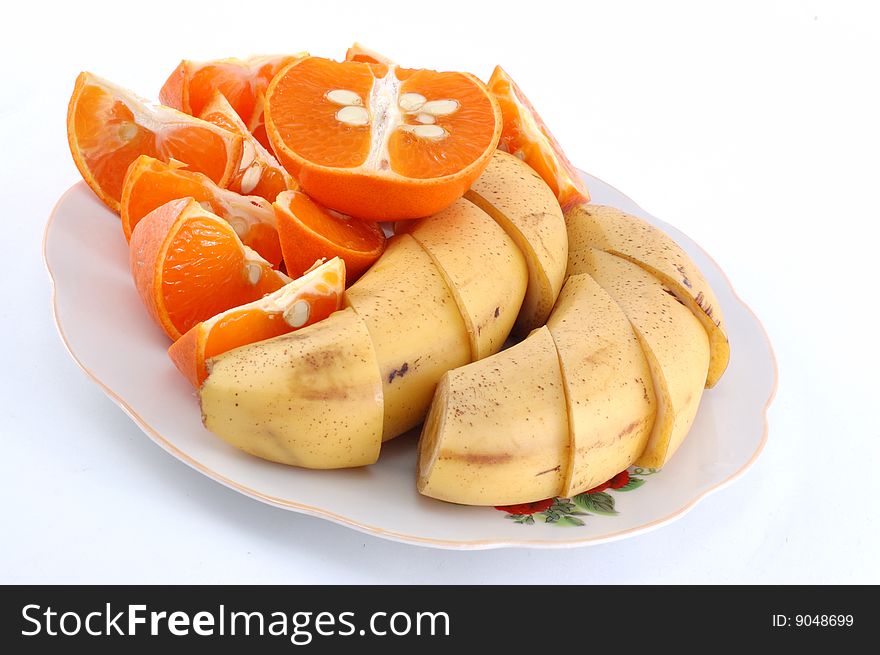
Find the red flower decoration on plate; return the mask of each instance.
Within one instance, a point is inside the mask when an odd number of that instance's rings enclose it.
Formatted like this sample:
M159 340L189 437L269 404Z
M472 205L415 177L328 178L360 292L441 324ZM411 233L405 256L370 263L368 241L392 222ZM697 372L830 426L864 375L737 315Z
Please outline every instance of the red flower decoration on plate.
M506 518L519 525L533 525L537 522L559 526L582 526L586 524L583 517L596 516L614 517L620 513L616 508L615 494L629 492L639 488L645 484L646 477L657 473L660 469L633 467L632 471L626 470L620 472L607 481L586 491L567 497L550 498L534 502L503 506L496 506L495 509L507 513ZM603 492L610 489L614 494Z
M495 509L514 515L528 515L543 511L547 509L553 505L555 499L553 497L548 499L527 503L505 506L496 506Z
M630 477L628 471L624 470L609 480L585 492L591 494L604 491L610 487L612 489L620 489L628 484Z

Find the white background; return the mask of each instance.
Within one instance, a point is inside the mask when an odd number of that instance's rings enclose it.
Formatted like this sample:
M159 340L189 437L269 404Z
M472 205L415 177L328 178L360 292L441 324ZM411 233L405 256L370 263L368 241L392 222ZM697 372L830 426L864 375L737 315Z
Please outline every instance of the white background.
M596 3L592 2L208 2L154 2L145 3L17 2L4 7L0 104L3 271L0 334L2 412L0 582L276 582L280 583L880 582L880 449L876 273L880 182L880 17L873 2ZM65 108L77 72L87 69L153 97L178 60L303 50L338 58L356 38L410 66L469 70L484 78L501 62L527 92L576 165L620 188L653 214L681 228L712 254L766 326L777 354L781 373L766 450L751 472L671 525L639 538L576 550L449 552L396 544L249 500L196 473L155 446L68 358L55 332L49 309L49 285L39 252L45 219L60 194L79 178L65 143Z

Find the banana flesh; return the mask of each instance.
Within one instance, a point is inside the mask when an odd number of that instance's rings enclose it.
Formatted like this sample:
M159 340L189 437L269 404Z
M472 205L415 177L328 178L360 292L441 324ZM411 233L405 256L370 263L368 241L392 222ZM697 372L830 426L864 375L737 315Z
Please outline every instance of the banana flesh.
M567 280L545 325L513 348L446 374L432 404L420 441L418 489L423 494L448 501L477 505L507 505L581 493L631 465L662 467L678 449L692 424L710 373L710 341L713 331L704 319L709 318L718 335L724 335L720 311L707 312L699 307L698 299L714 298L710 290L696 291L697 284L708 286L696 267L649 230L641 230L665 248L653 254L627 243L627 235L604 241L579 215L569 213L568 226ZM535 441L535 420L546 421L551 412L565 412L568 430L543 430L541 446L549 463L558 461L558 475L541 479L530 446ZM549 397L536 393L553 387L545 383L548 377L562 381L564 405L560 405L558 395ZM556 361L534 341L554 349ZM612 253L592 247L604 243ZM531 402L522 412L527 395Z
M590 275L575 275L568 278L547 325L557 350L566 392L570 431L570 461L560 495L570 497L606 481L634 462L644 451L654 423L657 409L650 367L632 326L618 303Z
M656 277L684 303L701 323L709 336L711 356L706 386L712 388L723 375L730 359L730 348L721 307L711 287L698 267L677 243L663 231L639 218L612 207L597 205L578 205L565 212L571 250L577 252L589 246L626 259L640 266Z
M633 463L659 468L676 452L692 424L704 388L715 383L726 368L729 348L718 302L698 268L666 234L617 210L589 205L573 208L564 218L549 187L520 160L500 152L465 197L433 217L400 224L383 257L346 293L345 309L301 331L231 351L209 361L209 375L200 392L205 426L245 452L283 463L316 468L359 466L376 461L382 443L424 422L420 441L417 485L420 493L451 502L481 505L505 505L576 494L597 485ZM525 340L499 353L511 330Z
M564 282L568 249L568 239L563 216L554 193L538 174L520 159L502 151L497 151L486 170L464 196L489 214L512 238L525 256L529 272L528 286L522 308L514 328L514 333L521 336L545 324Z
M375 462L381 442L400 435L423 422L438 382L445 372L500 350L520 310L528 279L527 264L517 245L491 217L469 201L461 199L438 215L410 223L405 233L394 236L380 259L345 293L345 309L318 323L324 330L308 328L297 333L296 349L282 336L225 353L210 361L208 377L200 390L204 424L227 441L250 453L277 462L315 468L358 466ZM291 382L343 389L347 375L354 387L350 396L321 392L328 397L323 407L299 401L300 396L320 399L321 394L291 387ZM337 354L346 351L353 359L349 368L340 372ZM371 381L370 393L362 397L356 385L366 379ZM316 429L323 420L327 430Z
M426 252L412 236L403 234L393 238L379 261L346 292L345 304L350 307L364 320L375 348L382 378L384 402L383 440L394 438L419 424L423 419L440 378L446 371L471 362L471 357L467 329L453 297L440 271Z
M460 199L446 209L426 219L397 223L397 233L405 232L414 238L427 252L443 275L448 287L452 292L467 329L474 361L499 352L510 333L524 298L528 277L525 259L518 247L497 223L478 207L464 199Z
M335 313L326 319L294 332L230 351L208 362L208 376L200 390L202 416L206 427L232 445L250 454L276 462L309 468L337 468L367 465L375 462L380 451L383 417L382 387L376 355L366 324L354 311L347 309Z
M422 494L455 503L498 505L529 501L556 495L563 483L568 461L568 421L563 383L553 339L547 327L541 327L520 343L498 354L447 373L440 384L424 426L420 443L418 487Z

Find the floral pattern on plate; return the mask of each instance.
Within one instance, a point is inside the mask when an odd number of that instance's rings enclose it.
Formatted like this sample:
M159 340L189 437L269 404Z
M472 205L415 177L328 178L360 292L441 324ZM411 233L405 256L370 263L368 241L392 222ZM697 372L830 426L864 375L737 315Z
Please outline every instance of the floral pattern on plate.
M527 525L534 525L536 520L562 527L585 526L584 517L593 515L606 516L614 516L619 513L615 508L615 498L607 490L615 492L628 492L639 488L645 484L647 476L657 473L660 469L633 467L617 474L609 480L593 488L569 498L555 497L529 503L495 507L495 509L506 513L506 518L518 524Z

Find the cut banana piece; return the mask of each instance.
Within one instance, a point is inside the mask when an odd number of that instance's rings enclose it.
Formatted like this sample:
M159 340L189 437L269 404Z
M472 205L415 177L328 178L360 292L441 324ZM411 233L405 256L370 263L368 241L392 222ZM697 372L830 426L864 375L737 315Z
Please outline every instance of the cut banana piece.
M391 239L384 254L346 293L345 304L353 308L366 324L375 350L383 386L384 406L383 440L391 439L418 425L425 416L438 382L445 372L471 361L470 343L466 327L452 293L435 263L412 236L404 234Z
M653 427L657 409L650 367L638 339L621 307L588 275L575 275L568 278L547 324L558 352L566 394L571 440L571 457L561 495L570 497L601 484L632 464L644 451Z
M376 461L380 452L383 417L382 382L370 335L362 319L351 308L334 313L326 319L297 331L230 351L208 361L208 376L200 390L202 416L207 428L237 448L267 460L309 468L336 468L368 465Z
M447 373L441 381L424 426L419 446L418 489L422 494L450 502L479 505L506 505L556 496L562 488L569 458L569 432L564 389L555 345L548 329L543 326L522 342L498 354Z
M426 250L442 273L464 319L469 336L473 360L481 359L499 351L507 338L520 309L525 294L528 276L525 260L518 247L499 225L482 210L464 199L459 199L453 205L429 218L398 223L397 229L410 235Z
M712 289L697 266L678 244L663 231L639 218L612 207L596 205L578 205L565 213L571 252L591 247L625 258L637 264L661 280L694 314L708 332L711 356L706 387L715 386L729 363L730 349L720 305Z
M538 174L520 159L503 151L496 151L486 170L464 196L496 220L515 242L525 256L529 272L529 280L525 298L514 328L515 334L524 335L546 323L564 281L568 251L568 239L564 219L554 193Z
M673 455L687 434L697 411L705 384L710 358L708 335L697 319L657 278L630 261L602 251L590 248L579 248L571 251L569 265L570 274L588 273L619 304L637 333L651 369L658 404L656 421L645 450L635 463L641 466L660 468Z

